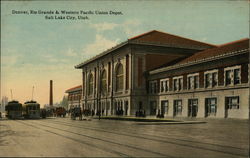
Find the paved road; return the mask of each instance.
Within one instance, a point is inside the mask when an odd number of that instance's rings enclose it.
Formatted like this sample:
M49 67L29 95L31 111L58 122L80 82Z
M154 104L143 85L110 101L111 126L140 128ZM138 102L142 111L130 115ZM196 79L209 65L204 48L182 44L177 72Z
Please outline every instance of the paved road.
M16 157L33 156L40 156L53 157L57 156L66 157L152 157L189 157L220 158L249 157L249 121L243 120L205 120L209 122L205 124L163 125L165 124L143 123L124 121L100 120L85 121L71 120L68 118L49 118L51 119L29 120L4 120L0 121L0 156L12 156Z

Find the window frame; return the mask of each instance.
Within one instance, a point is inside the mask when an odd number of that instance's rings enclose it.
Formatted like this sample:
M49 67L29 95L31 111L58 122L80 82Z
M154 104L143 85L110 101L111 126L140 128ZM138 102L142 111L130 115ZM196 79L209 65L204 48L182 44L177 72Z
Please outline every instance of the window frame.
M158 85L157 80L151 80L153 81L149 81L149 93L152 94L156 94L158 90Z
M165 78L167 79L161 79L160 82L160 93L168 92L169 90L169 78ZM165 88L163 85L164 81L165 83ZM163 88L163 89L162 90L162 88Z
M100 84L101 82L100 89L102 94L106 94L107 92L108 85L107 84L107 72L105 69L101 71L101 72L100 82L101 80ZM103 78L103 77L105 73L105 78Z
M172 82L173 86L173 91L179 91L183 90L183 76L176 76L178 77L173 77L173 84ZM177 88L175 85L175 80L177 80ZM181 80L181 83L180 82ZM181 88L180 86L181 85Z
M240 97L238 96L226 96L225 99L225 103L228 110L240 109ZM237 100L237 104L233 104L232 101L232 100L236 98ZM229 101L231 100L231 104L229 104L230 102Z
M199 73L191 73L193 74L188 74L187 77L187 89L190 90L198 89L200 87L199 82ZM193 87L190 85L191 80L189 79L192 79L193 83L191 83L193 86ZM196 81L195 78L195 77L198 77ZM196 86L197 83L197 88Z
M116 85L115 83L116 87L117 88L115 88L117 92L119 91L123 91L124 89L124 75L125 77L124 72L124 68L122 64L120 63L119 63L116 68L115 76L116 80ZM122 73L120 74L118 74L118 70L120 69L121 66Z
M183 103L182 99L175 99L177 100L173 100L174 112L174 116L177 116L182 115L183 111ZM180 109L182 110L178 111L179 107L182 107ZM181 104L180 105L178 104L180 101Z
M216 97L212 97L210 98L205 98L205 108L207 106L208 107L207 111L208 109L207 114L208 116L212 116L210 115L216 116L218 108L218 99ZM211 104L211 100L214 99L215 100L215 104ZM212 113L212 109L211 111L212 107L211 109L212 105L216 105L213 107L215 107L213 112Z
M94 89L94 77L92 73L89 73L88 78L88 96L89 96L93 95ZM90 77L92 77L92 82L90 82ZM92 88L91 89L91 87L92 87Z
M204 87L207 88L211 88L218 87L218 69L212 69L214 70L205 71L204 74ZM209 75L209 84L207 87L207 80L205 79L207 79L206 75ZM216 74L216 79L214 80L213 75L215 72ZM214 82L215 80L216 82L216 84L214 84Z
M241 84L241 65L237 65L233 66L224 68L224 86L232 86ZM235 70L236 70L239 69L239 83L235 84ZM227 79L226 72L228 72L229 70L230 74L231 83L229 84L226 83Z

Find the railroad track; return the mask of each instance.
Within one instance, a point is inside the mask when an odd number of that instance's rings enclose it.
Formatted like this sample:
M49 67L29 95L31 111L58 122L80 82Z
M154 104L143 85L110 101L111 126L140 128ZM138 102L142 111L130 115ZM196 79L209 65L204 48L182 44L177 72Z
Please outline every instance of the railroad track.
M185 140L181 139L173 138L165 136L161 136L146 134L142 134L138 135L138 133L134 133L130 131L128 135L128 133L117 132L113 131L109 131L102 129L98 128L88 127L78 124L79 125L73 125L64 121L48 120L50 121L45 121L43 122L54 124L58 124L71 127L100 132L111 133L111 134L127 136L136 138L140 139L144 139L148 140L153 141L181 146L189 147L189 148L205 150L217 152L231 155L238 156L248 157L248 152L250 152L246 149L235 147L217 144L208 143L202 142L193 141L189 140Z
M83 139L78 139L70 137L66 135L61 134L56 132L54 132L54 129L58 130L75 135L87 138L92 139L96 141L101 141L107 143L124 147L129 148L133 150L141 151L145 152L145 155L147 155L146 153L156 155L153 157L162 157L173 158L175 157L165 154L148 150L135 146L128 145L113 141L100 138L98 138L88 135L80 133L74 132L67 130L50 126L40 123L37 122L39 121L33 121L37 124L41 125L42 126L38 126L33 124L28 123L25 121L17 121L17 122L25 125L28 126L45 131L62 137L72 140L79 143L88 145L102 150L110 153L115 154L122 157L134 157L131 155L125 154L125 153L114 150L111 149L100 145L96 145L92 143L86 142L88 141L83 141ZM45 126L48 129L44 129ZM53 131L50 130L53 129Z

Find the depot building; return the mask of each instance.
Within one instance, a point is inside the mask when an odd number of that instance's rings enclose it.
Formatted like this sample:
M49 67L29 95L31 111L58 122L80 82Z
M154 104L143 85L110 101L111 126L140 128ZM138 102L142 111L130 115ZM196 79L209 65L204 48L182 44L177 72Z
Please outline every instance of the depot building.
M102 115L141 116L180 117L190 117L235 118L240 118L245 119L249 118L249 39L244 39L221 45L214 45L197 41L154 30L138 36L133 37L122 43L105 51L94 57L75 66L76 69L80 69L82 73L82 86L68 90L69 94L76 94L80 92L81 95L76 102L71 96L71 102L80 106L85 110L102 111Z

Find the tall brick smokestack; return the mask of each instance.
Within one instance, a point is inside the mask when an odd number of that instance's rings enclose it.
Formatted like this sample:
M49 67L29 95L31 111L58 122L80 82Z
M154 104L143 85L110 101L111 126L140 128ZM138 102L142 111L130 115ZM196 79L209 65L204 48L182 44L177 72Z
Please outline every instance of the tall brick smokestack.
M50 94L49 105L52 106L53 106L53 82L54 81L50 80Z

